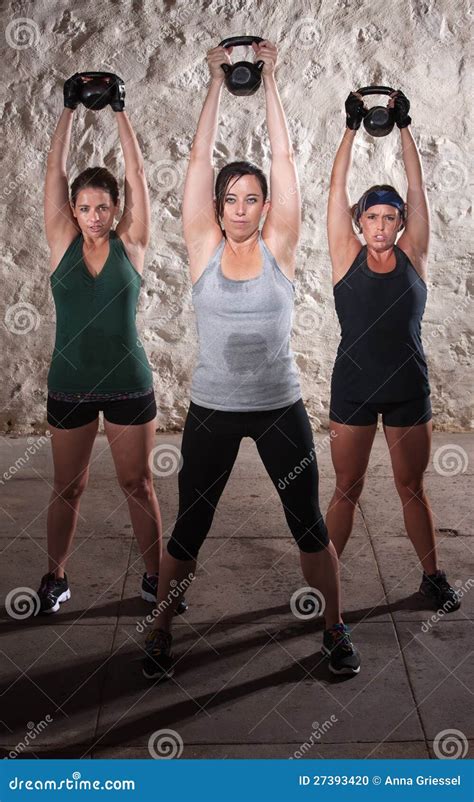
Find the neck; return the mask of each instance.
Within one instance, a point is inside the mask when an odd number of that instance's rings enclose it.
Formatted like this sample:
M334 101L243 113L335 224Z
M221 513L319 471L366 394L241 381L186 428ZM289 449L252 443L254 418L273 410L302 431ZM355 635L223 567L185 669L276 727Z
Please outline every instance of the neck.
M253 251L258 244L260 233L258 229L249 237L242 241L236 240L227 234L226 239L226 243L225 247L229 247L232 252L238 254L247 254Z
M394 244L387 249L383 251L376 251L371 249L370 246L367 246L367 255L370 256L371 260L376 263L382 266L386 265L393 258L394 252Z
M83 233L83 244L86 249L91 250L99 250L107 244L109 240L109 231L105 235L98 238L93 238L88 235Z

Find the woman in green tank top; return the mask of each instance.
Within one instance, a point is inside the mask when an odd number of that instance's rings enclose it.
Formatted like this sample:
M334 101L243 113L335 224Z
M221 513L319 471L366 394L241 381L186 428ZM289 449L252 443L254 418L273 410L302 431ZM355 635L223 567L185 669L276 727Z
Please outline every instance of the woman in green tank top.
M150 232L150 208L142 154L124 107L125 89L120 77L110 76L111 100L125 163L125 186L124 209L120 217L118 183L105 167L92 167L82 172L72 184L69 198L66 164L70 143L74 111L79 103L82 77L74 75L64 85L64 108L53 136L47 163L44 203L46 237L50 250L51 286L56 309L56 339L49 372L47 416L51 431L54 467L54 486L49 505L47 527L49 568L41 582L39 593L42 612L53 613L71 596L65 566L77 523L81 496L88 483L91 452L98 428L98 413L103 410L105 432L111 449L119 483L127 499L132 524L146 567L142 582L141 596L152 603L156 600L157 578L161 553L161 518L153 483L149 457L154 445L156 408L153 389L153 375L135 326L136 309ZM116 216L120 221L113 231Z

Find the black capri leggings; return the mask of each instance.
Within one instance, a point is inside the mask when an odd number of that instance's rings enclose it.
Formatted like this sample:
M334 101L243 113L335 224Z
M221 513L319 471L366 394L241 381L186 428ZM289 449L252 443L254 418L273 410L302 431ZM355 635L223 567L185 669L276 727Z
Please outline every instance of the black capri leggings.
M210 529L217 504L232 470L243 437L251 437L255 442L262 461L280 496L288 525L300 550L304 552L316 552L322 550L329 542L327 530L319 507L318 486L319 480L316 456L311 428L303 401L299 399L295 404L274 410L243 412L231 412L207 409L191 402L185 424L181 448L183 463L179 476L179 508L178 517L167 547L170 554L178 560L195 559Z

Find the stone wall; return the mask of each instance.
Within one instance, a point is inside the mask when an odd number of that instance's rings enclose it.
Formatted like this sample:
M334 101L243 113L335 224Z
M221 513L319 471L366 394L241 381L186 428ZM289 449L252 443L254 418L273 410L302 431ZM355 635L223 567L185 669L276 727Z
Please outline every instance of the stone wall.
M429 195L433 227L428 301L423 332L431 379L436 428L461 432L470 428L470 365L472 326L468 302L474 286L469 256L471 201L468 189L468 165L473 146L468 134L472 101L466 62L469 27L468 4L462 0L363 0L272 2L253 0L201 0L179 4L155 0L93 3L40 0L3 4L2 61L5 65L2 92L3 137L1 203L1 328L2 380L0 390L0 430L13 433L41 432L45 429L46 378L54 340L55 313L49 286L47 246L43 230L42 199L46 151L61 108L63 80L78 70L93 69L114 71L126 80L128 113L137 132L147 167L152 205L152 235L137 322L155 374L159 429L181 429L187 408L196 337L191 302L191 291L180 221L180 210L186 161L209 77L204 54L226 36L254 32L278 43L280 50L277 78L296 153L303 198L303 225L297 272L293 347L302 378L303 394L315 429L327 428L330 375L340 333L333 305L325 226L325 213L331 164L344 127L343 104L350 88L378 82L403 89L412 102L413 132L421 151ZM251 98L235 98L224 91L215 157L216 168L235 158L247 158L269 170L269 150L264 119L262 90ZM69 166L71 178L87 166L103 163L121 177L123 165L113 113L109 108L95 114L80 107L75 116ZM355 200L370 182L388 181L405 193L398 129L378 141L361 132L357 136L350 192Z

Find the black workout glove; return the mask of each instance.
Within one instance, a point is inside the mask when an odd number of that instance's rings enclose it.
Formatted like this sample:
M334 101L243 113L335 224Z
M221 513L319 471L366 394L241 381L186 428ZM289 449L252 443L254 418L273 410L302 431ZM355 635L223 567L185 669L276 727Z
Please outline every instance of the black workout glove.
M395 121L399 129L404 128L411 124L411 118L408 113L410 108L410 102L406 96L405 96L399 89L394 97L394 113Z
M111 85L110 92L110 104L114 112L120 112L124 110L125 106L124 99L125 101L125 88L124 81L118 76L114 75Z
M363 119L367 112L367 109L365 109L363 100L359 99L355 94L351 92L345 101L346 119L346 126L352 130L358 130Z
M65 81L63 89L64 101L64 107L75 110L81 101L80 95L82 84L81 78L80 78L78 72Z

